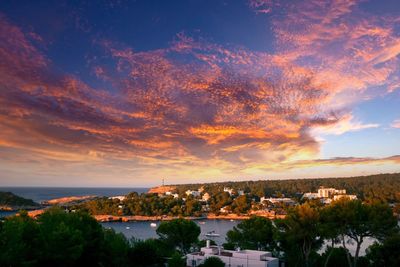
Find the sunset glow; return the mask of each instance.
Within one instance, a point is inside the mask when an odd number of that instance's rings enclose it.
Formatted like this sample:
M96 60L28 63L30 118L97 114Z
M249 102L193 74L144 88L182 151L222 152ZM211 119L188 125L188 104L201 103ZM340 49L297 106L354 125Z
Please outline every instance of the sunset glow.
M0 6L0 185L101 186L150 186L160 184L162 177L169 183L203 182L234 180L349 176L400 171L400 6L397 1L359 1L339 0L281 1L267 0L237 1L194 1L99 1L56 1L40 4L35 1L1 1Z

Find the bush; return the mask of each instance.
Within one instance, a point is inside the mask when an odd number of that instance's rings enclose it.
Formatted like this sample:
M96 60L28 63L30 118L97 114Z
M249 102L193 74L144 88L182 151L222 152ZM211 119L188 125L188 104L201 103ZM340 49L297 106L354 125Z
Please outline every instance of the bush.
M225 265L225 264L220 258L216 257L210 257L206 259L203 264L200 264L199 267L224 267Z
M172 256L168 261L168 267L185 267L186 265L186 263L184 257L183 259L181 254L176 252Z

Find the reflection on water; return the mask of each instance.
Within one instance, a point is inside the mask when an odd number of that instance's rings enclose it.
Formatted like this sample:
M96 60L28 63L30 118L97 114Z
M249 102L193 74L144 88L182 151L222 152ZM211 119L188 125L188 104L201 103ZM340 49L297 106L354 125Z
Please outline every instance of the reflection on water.
M116 232L123 233L128 239L133 237L139 239L157 238L156 227L151 227L151 222L110 222L108 223L102 223L103 227L109 228L113 228ZM218 244L221 245L225 242L226 233L239 223L241 221L217 220L195 220L196 224L200 227L201 230L200 239L206 239L205 233L213 231L221 236L210 238ZM157 228L160 222L156 222Z

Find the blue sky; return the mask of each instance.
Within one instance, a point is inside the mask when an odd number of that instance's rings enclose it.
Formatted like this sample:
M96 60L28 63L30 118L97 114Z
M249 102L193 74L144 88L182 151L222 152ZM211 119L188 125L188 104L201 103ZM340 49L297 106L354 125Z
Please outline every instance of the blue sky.
M400 171L400 15L400 7L395 0L375 1L308 0L304 1L250 0L240 1L209 1L201 0L179 1L104 1L1 1L0 9L0 185L99 186L148 186L158 184L162 177L171 183L267 178L271 179L346 176Z

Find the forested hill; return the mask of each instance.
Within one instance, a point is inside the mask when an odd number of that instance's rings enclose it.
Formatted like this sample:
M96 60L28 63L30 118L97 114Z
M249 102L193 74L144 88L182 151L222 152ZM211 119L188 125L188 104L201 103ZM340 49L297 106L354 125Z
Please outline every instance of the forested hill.
M39 206L39 204L30 199L26 199L18 196L10 192L0 192L0 208L6 209L31 208L38 206Z
M307 179L273 180L245 181L237 182L221 182L215 183L193 184L176 185L177 190L180 194L189 189L195 190L204 185L204 190L212 195L222 191L224 187L229 187L236 190L243 190L247 193L250 193L259 196L278 196L283 194L287 197L299 197L306 192L316 192L320 186L329 187L333 187L339 189L346 189L348 194L356 194L360 199L377 198L385 199L390 202L400 202L400 173L395 173L391 174L383 174L345 178L329 178Z

